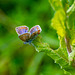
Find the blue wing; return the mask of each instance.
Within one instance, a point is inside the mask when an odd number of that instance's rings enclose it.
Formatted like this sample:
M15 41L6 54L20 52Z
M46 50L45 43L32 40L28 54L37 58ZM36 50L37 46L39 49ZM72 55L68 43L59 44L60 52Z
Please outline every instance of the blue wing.
M29 28L26 26L18 26L20 27L16 27L16 31L18 35L20 35L28 32Z

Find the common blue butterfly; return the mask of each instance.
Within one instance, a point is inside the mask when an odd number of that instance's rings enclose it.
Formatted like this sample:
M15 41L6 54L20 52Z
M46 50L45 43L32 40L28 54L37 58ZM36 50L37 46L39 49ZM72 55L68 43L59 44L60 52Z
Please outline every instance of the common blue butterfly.
M38 25L35 26L30 29L30 32L29 29L27 26L20 26L15 28L15 29L17 33L19 38L23 41L24 41L24 44L30 43L29 44L34 40L34 37L35 39L38 35L38 33L39 35L42 30L40 26Z

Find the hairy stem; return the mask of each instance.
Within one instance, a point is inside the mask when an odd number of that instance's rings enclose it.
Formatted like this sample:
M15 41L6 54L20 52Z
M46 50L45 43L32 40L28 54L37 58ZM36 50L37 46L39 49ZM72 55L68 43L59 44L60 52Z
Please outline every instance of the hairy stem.
M69 39L66 35L65 37L65 41L67 49L68 55L72 52L71 46L69 40Z
M66 32L65 37L65 41L67 49L68 55L72 52L71 46L70 43L69 31L68 27L68 23L67 19L68 21L68 16L67 11L66 13L68 6L67 8L68 1L66 1L65 10L66 17L65 20L65 25L66 29L65 30Z
M70 43L70 39L68 26L67 19L67 15L66 13L66 17L65 24L66 29L65 32L66 30L65 37L65 41L67 49L68 55L72 52L71 46Z

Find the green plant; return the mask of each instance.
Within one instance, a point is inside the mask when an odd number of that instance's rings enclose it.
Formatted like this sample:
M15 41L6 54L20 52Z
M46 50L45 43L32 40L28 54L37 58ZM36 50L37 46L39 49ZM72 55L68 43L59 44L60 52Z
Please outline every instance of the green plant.
M53 28L57 31L58 37L60 41L60 46L59 48L55 50L51 49L48 43L44 43L42 39L42 37L40 37L33 41L33 43L35 47L36 51L40 52L44 52L49 56L55 61L55 63L59 64L64 71L65 73L69 75L70 74L74 75L75 73L75 16L74 18L75 14L75 1L73 0L68 0L70 1L66 0L60 0L62 1L58 0L49 0L50 3L55 12L54 16L51 21L51 24Z

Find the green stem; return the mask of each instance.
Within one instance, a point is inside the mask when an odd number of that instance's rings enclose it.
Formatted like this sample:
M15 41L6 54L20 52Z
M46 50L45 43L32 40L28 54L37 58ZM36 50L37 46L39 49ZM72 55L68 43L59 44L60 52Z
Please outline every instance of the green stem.
M65 41L67 49L68 55L72 52L71 46L70 43L70 39L68 26L67 20L68 18L67 19L67 14L66 14L65 27L66 27L65 32L66 30L65 37Z
M66 29L65 27L66 34L65 32L65 41L67 49L68 55L72 52L71 46L70 43L69 31L68 26L68 20L67 22L68 18L68 15L66 11L67 11L67 3L65 6L65 15L66 13L65 25Z
M70 8L68 9L66 13L70 15L72 12L73 11L75 10L75 0L74 2Z

